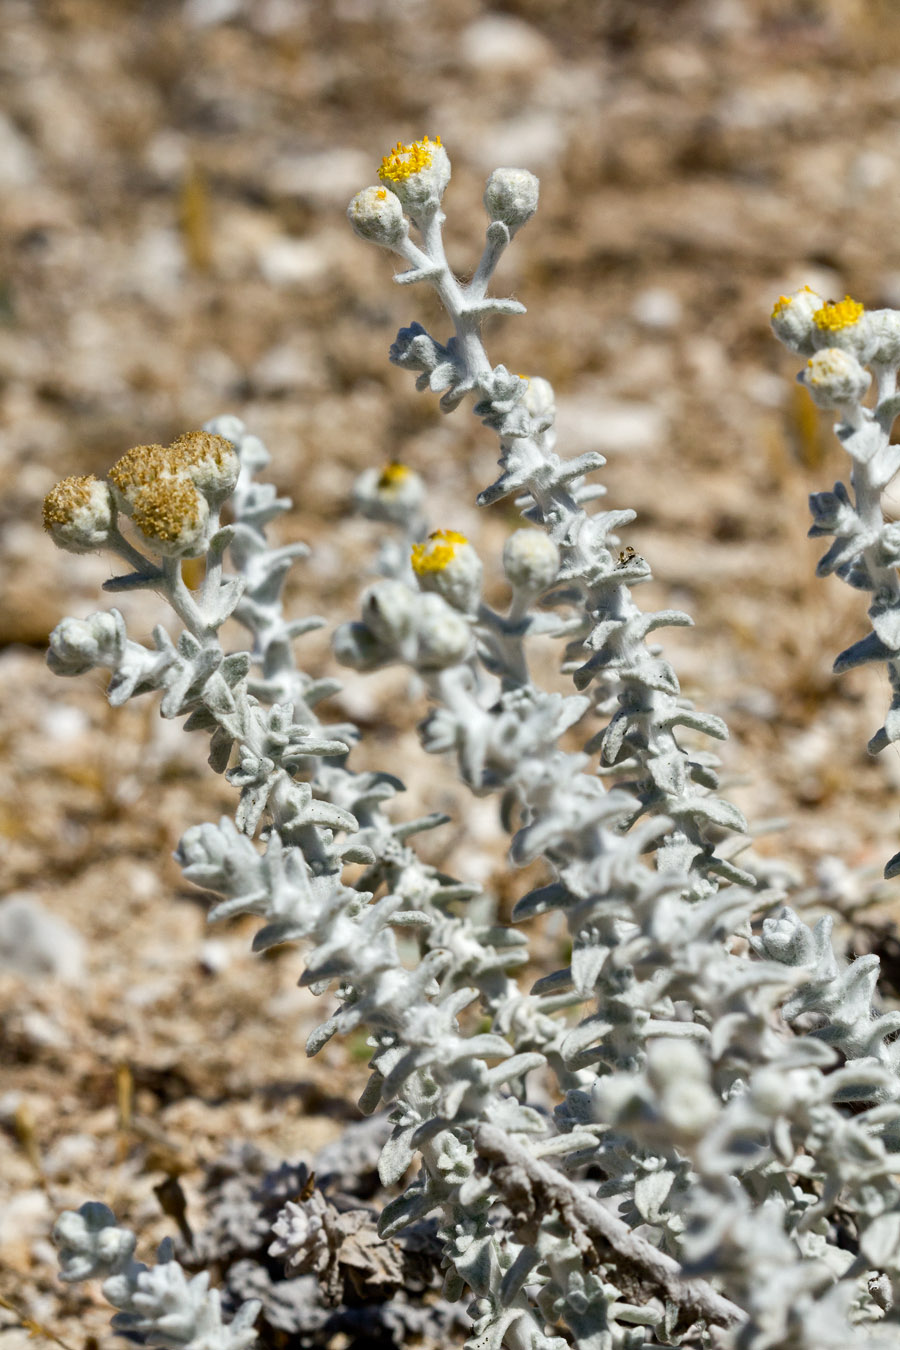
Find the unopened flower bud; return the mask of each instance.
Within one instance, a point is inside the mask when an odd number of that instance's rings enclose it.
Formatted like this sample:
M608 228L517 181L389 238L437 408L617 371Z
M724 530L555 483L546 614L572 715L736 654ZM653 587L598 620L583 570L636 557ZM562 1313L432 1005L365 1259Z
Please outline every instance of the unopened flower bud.
M826 348L812 356L798 378L806 386L817 405L825 409L832 409L858 404L865 394L872 378L852 353L838 348Z
M451 163L438 137L433 141L426 136L408 145L398 144L382 161L378 176L383 184L412 214L423 208L435 207L440 201L451 175Z
M524 528L514 532L506 542L503 552L503 566L508 580L513 588L535 594L545 591L556 580L560 562L558 549L552 540L540 530Z
M424 669L439 669L456 664L463 660L470 646L471 636L469 628L463 617L448 605L438 594L426 594L420 598L417 627L418 631L418 665Z
M807 285L790 294L780 296L772 311L771 326L777 338L787 347L798 354L808 356L816 349L814 316L825 304L824 300Z
M658 1109L666 1124L679 1139L697 1139L708 1129L719 1113L720 1105L709 1084L709 1064L698 1046L687 1039L652 1040L648 1046L647 1077L657 1096Z
M435 592L456 608L468 614L474 610L481 592L482 566L477 554L462 534L451 530L434 531L423 543L414 545L411 554L412 567L423 590Z
M364 471L358 478L354 487L354 505L369 519L386 521L401 526L406 526L419 519L425 493L424 484L419 474L404 464L392 461L381 470L371 468Z
M399 196L385 187L370 186L356 194L348 206L347 215L352 227L362 238L384 247L395 248L408 234L409 226L403 212Z
M64 618L50 634L47 662L50 668L55 674L67 676L79 675L105 663L115 650L118 639L118 628L115 613L97 612L84 619Z
M521 402L530 414L537 418L553 416L555 409L555 394L552 386L549 381L541 377L529 377Z
M246 427L244 422L234 414L222 414L203 424L203 430L212 434L221 436L232 442L235 447L239 448L246 434Z
M59 547L75 553L92 551L106 545L115 517L115 508L108 485L92 475L80 477L69 477L56 484L45 499L43 506L43 525Z
M356 621L341 624L337 627L332 638L332 646L335 657L339 663L359 671L369 671L387 663L388 657L384 647L366 624Z
M539 192L539 179L526 169L500 167L494 170L488 179L483 198L485 208L491 220L501 221L513 233L530 219L537 209Z
M422 598L400 581L386 580L371 587L364 596L362 603L362 617L365 624L386 647L395 648L412 634L415 627L416 615Z
M864 353L859 356L867 362L890 367L900 365L900 311L892 309L867 310L861 323L864 330Z

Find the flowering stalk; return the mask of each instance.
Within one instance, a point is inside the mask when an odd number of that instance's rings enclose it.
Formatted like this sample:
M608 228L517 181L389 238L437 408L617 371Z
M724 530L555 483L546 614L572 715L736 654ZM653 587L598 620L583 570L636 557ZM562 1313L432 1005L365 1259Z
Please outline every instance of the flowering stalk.
M817 576L835 574L854 588L869 592L873 597L868 613L873 631L838 655L834 664L836 674L870 662L884 662L892 690L891 703L883 724L867 745L873 756L900 739L900 525L886 522L881 505L882 492L900 470L900 447L891 443L891 433L900 405L895 383L900 362L900 313L890 309L869 311L848 296L841 303L826 302L808 287L777 301L771 320L776 335L789 349L809 359L798 377L819 407L837 411L836 434L852 460L850 488L838 481L832 491L811 494L812 536L834 536L834 542L817 565ZM900 851L884 867L887 879L900 873ZM874 408L863 404L874 374L876 389Z
M717 835L747 829L738 809L710 794L717 781L711 756L686 754L675 739L679 725L722 739L728 732L719 718L696 712L680 693L674 670L644 642L649 633L666 624L691 624L689 617L676 610L643 616L632 602L628 585L649 579L649 567L634 551L619 551L613 531L634 518L634 511L612 511L588 517L583 508L599 491L583 484L584 475L605 462L596 451L564 462L554 453L553 392L545 380L529 381L490 364L480 336L485 313L522 313L519 302L486 298L487 285L510 237L535 213L538 181L525 170L499 169L491 175L484 196L490 220L483 256L468 287L454 277L443 250L441 197L450 173L442 146L426 169L420 166L434 144L426 139L388 155L381 168L385 189L369 188L355 197L347 214L359 234L398 253L411 267L394 278L401 283L428 281L442 299L456 331L444 346L416 323L401 331L390 353L395 364L420 372L416 386L442 392L441 407L447 412L472 392L476 413L500 435L502 475L478 497L482 505L514 493L527 519L547 531L549 548L528 598L508 570L515 598L508 614L501 617L482 606L472 613L480 576L463 548L433 556L418 579L477 621L473 636L488 651L504 688L487 710L483 681L458 673L465 638L458 622L442 616L448 647L442 675L431 680L431 693L452 706L462 776L478 791L490 784L479 780L478 770L512 734L512 724L541 720L551 741L590 707L589 699L568 701L562 720L547 715L551 696L536 694L528 678L522 647L524 637L548 630L567 637L578 689L602 682L597 704L617 709L608 727L589 741L587 751L600 749L605 768L616 776L634 775L627 784L635 799L632 819L651 811L672 822L657 844L659 866L692 874L698 895L716 887L716 876L752 885L755 879L716 849ZM379 662L364 629L343 630L337 647L340 658L364 668ZM553 587L576 611L568 622L539 613L525 619L525 609ZM522 800L526 818L536 813L538 789L510 784L501 769L492 785L511 788ZM437 716L427 748L446 749L450 730ZM396 595L375 591L369 604L399 603ZM421 234L421 246L412 242L400 206ZM581 766L553 764L569 778ZM499 647L508 660L496 660Z

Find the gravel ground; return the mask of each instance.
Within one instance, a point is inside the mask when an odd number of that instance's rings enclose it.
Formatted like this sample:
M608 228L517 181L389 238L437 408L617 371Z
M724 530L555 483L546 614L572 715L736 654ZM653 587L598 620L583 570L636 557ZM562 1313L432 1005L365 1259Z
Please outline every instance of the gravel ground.
M522 164L542 177L542 207L503 262L497 283L529 306L527 318L490 321L488 351L512 369L551 378L558 392L561 453L603 450L610 505L639 511L623 539L649 559L657 578L639 600L688 608L698 624L665 640L687 694L733 727L724 755L730 795L753 819L788 818L792 828L762 843L811 877L826 857L876 873L897 847L900 755L865 756L889 695L885 677L873 669L834 679L832 657L867 629L861 596L812 576L819 548L806 538L806 496L847 473L828 422L793 384L796 363L770 338L768 316L777 293L808 281L833 298L850 291L869 305L900 304L900 19L889 0L510 0L492 11L473 0L143 0L0 0L0 751L0 886L70 926L53 944L58 973L22 969L21 953L0 951L0 1294L0 1350L18 1350L26 1315L74 1345L113 1342L98 1294L59 1289L47 1234L55 1212L90 1197L108 1201L151 1242L170 1230L152 1187L176 1172L195 1207L200 1169L231 1140L252 1139L279 1157L306 1156L350 1119L366 1072L360 1046L334 1045L309 1062L302 1045L317 1015L312 995L296 989L297 953L251 958L246 923L213 934L169 855L185 826L230 810L231 790L206 772L203 750L141 703L110 711L97 678L60 683L43 666L48 633L61 616L96 609L109 560L58 553L40 529L40 499L62 475L102 471L131 444L166 441L222 411L236 412L268 442L276 484L296 500L279 536L308 540L314 554L297 568L288 603L336 622L351 616L379 531L347 510L356 473L399 456L426 477L432 523L464 530L495 577L511 514L502 506L477 514L473 498L493 477L495 445L465 408L448 418L385 358L397 326L416 318L444 332L432 297L392 287L390 258L351 236L343 209L395 141L440 134L455 167L447 199L449 255L465 273L481 251L483 178L496 164ZM414 728L421 713L396 673L350 682L333 708L366 726L368 762L402 772L412 813L449 807L458 819L428 846L442 866L515 897L534 879L504 871L502 838L489 804L470 809L445 769L419 751ZM151 599L131 597L126 610L138 633L163 617ZM325 634L300 649L311 672L333 670ZM897 882L878 897L889 918Z

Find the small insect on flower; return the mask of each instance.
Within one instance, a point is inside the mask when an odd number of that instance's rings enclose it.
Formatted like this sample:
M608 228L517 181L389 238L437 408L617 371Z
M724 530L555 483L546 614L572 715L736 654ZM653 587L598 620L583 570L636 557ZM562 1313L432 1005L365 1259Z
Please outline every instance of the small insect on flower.
M636 551L633 546L629 545L619 552L616 567L621 568L626 566L638 556Z
M857 323L864 313L863 303L855 301L848 293L839 303L828 299L813 315L813 321L817 328L833 333L852 326Z

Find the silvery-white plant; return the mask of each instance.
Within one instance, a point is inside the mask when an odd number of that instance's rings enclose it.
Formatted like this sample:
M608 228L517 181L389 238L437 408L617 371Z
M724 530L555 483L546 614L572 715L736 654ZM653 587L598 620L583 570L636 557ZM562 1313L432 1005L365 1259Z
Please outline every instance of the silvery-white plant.
M682 1343L757 1350L900 1346L900 1096L898 1015L876 1008L877 957L845 965L832 947L827 920L810 930L753 860L744 817L718 794L715 756L692 748L696 736L725 737L722 721L691 706L651 633L690 620L679 611L641 612L631 590L650 576L648 564L617 536L635 513L587 509L603 492L584 480L604 463L596 452L567 460L555 452L553 389L490 364L480 334L485 315L522 313L522 305L487 293L502 252L538 207L538 180L524 169L496 169L486 185L487 242L469 283L457 279L444 255L442 198L451 174L446 149L427 137L385 155L377 184L358 193L347 212L356 232L406 263L396 281L434 287L454 329L443 342L415 323L400 331L390 356L450 411L470 396L478 418L499 436L500 472L478 501L512 497L525 520L502 550L510 601L499 611L482 599L482 560L467 539L443 523L428 534L420 479L399 461L362 475L356 505L389 530L357 618L335 631L336 658L361 672L397 663L416 673L432 705L420 728L425 751L451 755L472 792L496 797L515 866L542 858L550 878L516 904L513 929L498 923L492 898L420 861L409 840L444 818L394 819L395 776L351 769L356 727L320 721L317 708L337 684L310 679L294 662L293 641L322 620L284 618L281 585L303 546L269 547L265 528L288 504L257 477L269 455L237 418L220 417L168 446L137 446L101 480L68 478L48 495L44 521L58 544L78 552L107 546L131 569L107 589L153 588L169 599L181 632L155 629L152 648L132 640L116 610L61 623L51 637L50 666L64 676L107 667L111 702L159 691L162 713L210 736L210 764L240 791L234 818L188 828L177 850L186 878L221 897L210 915L258 914L257 950L288 941L303 944L305 985L335 1002L307 1043L313 1054L333 1036L365 1028L373 1054L362 1111L387 1113L390 1131L378 1167L390 1197L378 1220L385 1241L435 1216L444 1269L443 1300L467 1300L470 1350L630 1350ZM833 566L875 594L866 659L900 661L895 548L878 512L878 493L898 466L888 436L900 339L900 316L861 317L803 292L776 306L775 331L811 358L806 383L843 415L839 433L855 457L854 488L814 498L818 530L838 533ZM56 1224L64 1279L101 1275L119 1327L146 1345L244 1346L258 1306L250 1300L228 1324L202 1276L189 1279L167 1249L152 1271L132 1261L134 1240L103 1207L89 1204ZM272 1226L272 1252L292 1271L331 1273L336 1222L316 1190L286 1205ZM528 920L558 909L571 935L571 962L526 990L515 975L528 956ZM546 692L532 680L529 654L537 639L559 639L575 693ZM232 614L251 635L247 652L225 653L218 630ZM861 406L867 361L876 369L882 397L873 415ZM184 586L181 561L205 556L205 579L197 592ZM398 952L397 929L416 942L417 960Z

